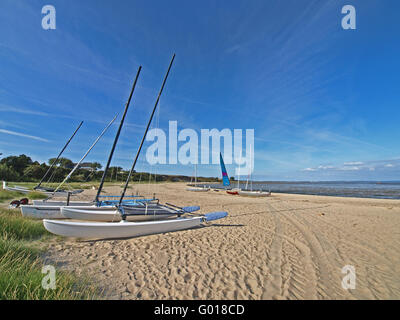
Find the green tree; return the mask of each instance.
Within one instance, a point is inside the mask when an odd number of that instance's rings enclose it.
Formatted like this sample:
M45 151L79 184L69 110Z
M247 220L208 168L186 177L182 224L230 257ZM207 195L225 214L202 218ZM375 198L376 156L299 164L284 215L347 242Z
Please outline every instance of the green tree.
M44 175L47 169L47 168L38 164L33 164L29 166L24 170L24 178L32 180L37 180L41 179Z
M93 171L97 171L97 170L102 168L102 165L101 164L97 162L94 162L90 164L90 166Z
M72 168L74 165L73 161L67 158L60 157L58 160L56 165L59 167L68 168ZM49 165L52 165L56 160L56 158L53 158L49 159Z
M23 155L15 156L11 156L4 158L0 160L0 164L4 164L10 168L16 171L19 175L23 175L23 173L26 167L32 164L32 159L26 155L22 154Z
M9 181L18 181L20 177L19 173L17 171L10 167L5 164L0 164L0 180Z

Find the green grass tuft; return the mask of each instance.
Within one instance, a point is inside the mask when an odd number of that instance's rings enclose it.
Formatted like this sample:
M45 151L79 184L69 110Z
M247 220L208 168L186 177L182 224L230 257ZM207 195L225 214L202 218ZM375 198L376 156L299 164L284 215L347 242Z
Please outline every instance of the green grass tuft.
M44 199L48 197L48 196L40 192L34 191L28 193L27 197L32 200L40 199Z
M87 279L81 277L79 278L70 273L56 270L56 290L47 290L43 289L41 283L45 274L42 274L43 260L41 257L43 253L43 240L54 237L45 230L41 220L34 220L25 218L21 216L19 211L0 209L0 300L22 299L37 300L48 299L52 300L57 299L67 300L76 299L94 299L98 297L100 293L98 289L91 284Z
M26 196L24 194L20 192L12 191L1 189L0 192L0 201L11 200L16 199L20 199Z

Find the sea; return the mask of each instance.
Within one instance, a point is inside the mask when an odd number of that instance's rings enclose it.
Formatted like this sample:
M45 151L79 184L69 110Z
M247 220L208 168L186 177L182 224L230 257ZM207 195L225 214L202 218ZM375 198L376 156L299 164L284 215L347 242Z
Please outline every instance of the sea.
M336 196L345 197L371 198L388 199L400 199L400 181L389 181L384 182L374 181L341 181L307 182L280 182L254 181L252 184L252 190L265 190L274 193L304 194L311 195ZM217 189L225 188L221 184L206 185ZM245 189L247 184L244 182L240 184L240 188ZM237 182L232 182L232 187L237 188ZM250 181L247 186L247 189L250 189Z

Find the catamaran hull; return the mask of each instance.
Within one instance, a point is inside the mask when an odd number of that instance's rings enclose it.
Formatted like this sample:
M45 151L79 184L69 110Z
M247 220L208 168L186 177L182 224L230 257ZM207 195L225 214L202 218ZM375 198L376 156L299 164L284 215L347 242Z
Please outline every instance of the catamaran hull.
M62 207L61 210L62 215L67 218L77 220L109 222L116 222L121 221L121 216L118 210L114 207L83 207L85 208ZM141 221L161 220L177 216L177 212L169 208L160 206L160 207L147 208L140 206L123 206L124 211L127 215L127 220L136 222Z
M40 219L64 219L69 217L64 216L60 208L70 208L79 209L81 208L87 211L95 211L99 210L107 212L115 212L116 210L115 206L110 206L98 207L94 205L89 205L93 202L86 202L76 203L70 206L66 206L66 201L63 205L59 205L51 203L51 205L48 203L40 205L20 205L21 211L23 216L31 218Z
M27 194L34 191L35 190L32 190L21 187L16 186L12 187L7 186L7 184L4 180L3 183L3 189L5 190L19 192L25 194ZM39 192L44 194L49 197L56 197L54 196L64 197L68 196L68 192L63 191L53 192L48 191L40 189L37 189L36 192ZM81 190L78 190L75 192L72 193L75 194L82 192Z
M88 210L72 209L64 206L61 210L63 216L70 219L79 220L93 221L106 222L117 222L121 221L121 216L119 212L115 209L110 211L108 210L96 210ZM137 214L127 216L127 220L137 222L142 221L146 221L167 219L176 216L176 213L170 214L172 213L163 214L139 213Z
M38 219L61 219L66 218L61 214L60 210L60 206L39 206L25 205L21 205L20 207L23 216L26 217Z
M33 200L33 205L36 206L67 206L67 202L65 201L55 201L37 200ZM87 202L79 201L71 201L70 200L69 205L74 206L89 206L94 203L92 202L85 201Z
M271 195L271 193L269 192L265 192L247 191L240 191L237 193L241 196L254 197L267 197Z
M211 190L208 188L201 188L191 187L193 188L189 188L185 189L188 191L197 192L207 192Z
M99 222L80 222L49 220L43 220L44 227L51 233L67 237L109 239L128 238L183 230L200 226L203 222L221 219L227 216L227 212L218 212L207 214L202 216L172 219L168 220L144 222L113 222L109 223Z
M19 192L25 194L29 193L30 191L31 193L31 190L21 187L16 186L12 187L7 186L7 184L4 180L3 182L3 189L8 191L12 191Z
M67 237L90 238L99 238L103 239L116 238L127 238L182 230L192 228L200 225L202 221L202 217L196 217L192 218L183 218L153 222L118 222L114 223L94 222L76 222L47 220L43 220L44 227L51 233Z

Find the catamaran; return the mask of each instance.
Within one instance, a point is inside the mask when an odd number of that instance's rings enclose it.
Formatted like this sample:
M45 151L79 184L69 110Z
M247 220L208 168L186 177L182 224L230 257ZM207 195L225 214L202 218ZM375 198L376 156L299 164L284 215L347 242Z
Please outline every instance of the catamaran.
M252 168L250 164L250 171L247 179L246 186L245 190L239 190L238 193L239 196L256 197L267 197L271 195L271 194L270 190L269 192L261 190L254 190L253 192L252 173ZM252 157L252 148L250 144L250 153ZM248 189L249 179L250 181L250 190L248 190ZM249 162L252 163L252 161Z
M221 152L220 155L220 163L222 174L223 185L226 187L230 187L231 186L229 178L224 162ZM241 189L240 188L240 165L239 167L238 180L237 184L237 188L229 188L226 192L231 195L238 195L238 193Z
M68 192L64 190L60 190L54 195L54 189L42 187L41 185L49 173L56 164L62 154L78 131L81 127L84 121L81 121L77 128L76 128L74 132L62 149L58 155L56 159L50 166L40 181L38 185L33 188L33 190L24 187L18 186L11 187L7 185L7 181L3 181L3 188L4 190L20 192L20 193L27 194L33 191L37 191L42 193L50 197L55 195L58 196L67 196ZM83 190L75 190L70 192L72 194L81 193Z
M167 73L164 79L155 104L140 145L136 155L117 206L121 218L121 222L84 222L47 220L43 220L43 224L48 231L55 234L69 237L92 238L122 238L131 237L182 230L199 226L205 222L220 219L227 216L227 212L216 212L202 215L192 216L181 216L185 212L177 213L178 217L170 219L163 219L155 221L129 222L127 220L129 216L135 216L135 214L126 210L127 206L123 205L123 201L131 176L133 172L146 136L157 106L175 57L174 54L169 65Z
M197 184L197 164L195 164L195 181L194 186L191 186L186 189L187 191L200 192L207 192L211 189L204 186L202 187L198 187Z
M139 67L127 102L116 134L108 160L100 184L99 188L94 201L78 202L70 202L68 197L66 202L52 201L43 201L42 203L38 202L38 204L34 203L34 205L21 206L22 215L29 217L41 219L46 218L57 219L61 219L65 218L60 210L64 205L72 208L81 207L79 208L90 207L88 208L97 207L101 207L112 206L115 210L115 204L119 201L113 199L113 196L102 196L100 195L111 161L128 109L132 98L141 69L141 67ZM71 176L99 140L117 117L116 115L111 122L107 126L85 154L55 191L61 187ZM153 199L145 199L140 196L127 196L123 203L136 204L137 202L150 201Z
M157 199L152 199L152 202L144 201L138 201L134 203L126 203L124 199L127 188L138 158L149 127L155 111L163 88L168 75L168 73L164 79L162 88L160 91L145 133L142 138L142 142L137 152L120 198L117 209L115 205L111 207L105 206L96 206L74 207L70 206L61 208L61 212L64 217L77 220L104 221L118 221L122 219L117 217L121 210L129 217L128 220L136 221L149 220L156 220L166 218L182 214L182 210L186 213L193 212L199 210L199 207L191 207L187 209L180 208L180 210L167 205L161 205ZM96 198L100 193L102 182L100 185Z

